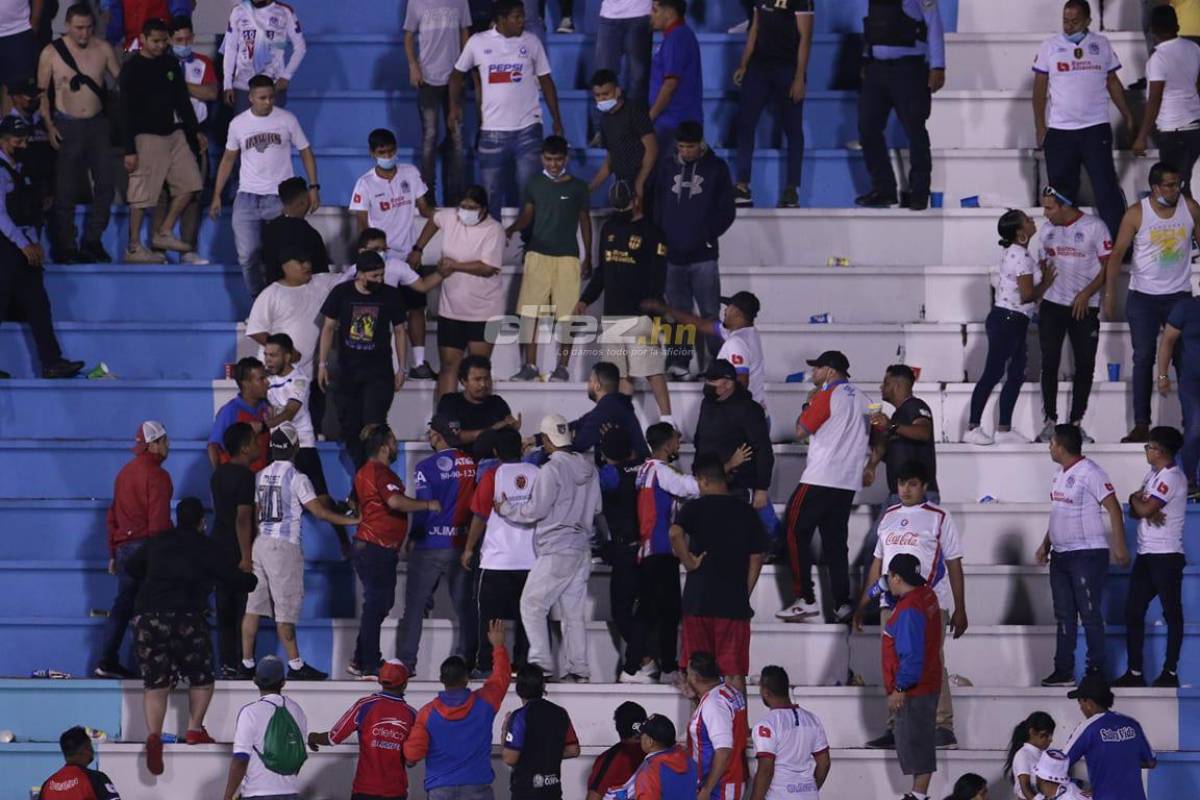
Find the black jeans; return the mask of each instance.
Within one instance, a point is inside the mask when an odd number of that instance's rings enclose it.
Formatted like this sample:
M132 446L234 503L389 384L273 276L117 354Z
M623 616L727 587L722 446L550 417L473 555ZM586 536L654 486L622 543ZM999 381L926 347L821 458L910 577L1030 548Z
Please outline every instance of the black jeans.
M479 634L477 651L476 668L484 672L490 672L493 666L491 645L487 638L488 623L493 619L512 620L515 628L515 643L512 662L515 667L526 663L529 646L528 639L521 621L520 600L529 572L525 570L501 570L479 569L476 597Z
M82 237L82 244L99 244L110 219L110 210L114 199L116 179L116 159L111 144L109 123L103 115L85 119L78 119L55 113L55 123L62 137L56 165L56 179L51 240L55 252L61 253L75 249L75 230L74 219L78 188L89 172L92 180L92 203Z
M1182 587L1185 557L1182 553L1164 554L1140 554L1136 557L1130 577L1129 591L1126 602L1126 639L1129 669L1143 672L1145 614L1154 596L1159 598L1167 628L1167 646L1163 669L1176 672L1183 639L1184 623L1182 600Z
M799 483L788 502L784 523L792 570L794 596L796 600L815 601L815 589L811 574L812 563L811 546L814 532L820 528L822 561L828 570L832 596L830 606L835 608L850 601L848 545L848 521L855 492L851 490Z
M381 664L380 633L381 626L394 604L397 580L398 551L358 539L353 542L352 557L354 568L362 585L363 601L355 653L355 662L364 673L375 674Z
M795 65L752 61L743 80L737 126L737 180L750 184L757 126L763 112L769 104L776 106L787 143L787 153L785 186L800 188L804 151L803 115L804 103L792 101L788 93L795 76Z
M217 583L214 592L218 649L218 663L225 667L237 668L243 656L241 642L241 622L244 615L248 593L233 589L222 583ZM235 537L217 535L212 539L221 552L226 563L234 567L240 562L240 549Z
M2 319L11 302L15 300L30 328L34 341L41 369L52 366L62 359L61 349L54 330L50 302L44 286L44 270L31 267L23 252L6 237L0 236L0 319Z
M1073 319L1071 307L1043 300L1039 307L1039 339L1041 351L1041 381L1044 415L1047 420L1058 420L1057 403L1058 377L1064 339L1069 338L1074 358L1073 392L1069 422L1075 423L1082 420L1087 408L1093 380L1100 325L1098 308L1089 308L1082 320Z
M637 545L627 545L609 541L606 546L606 554L612 569L610 583L610 599L611 617L620 637L625 642L627 661L634 637L634 615L638 595L639 579L639 567L637 559Z
M909 140L911 164L909 181L910 191L914 196L929 197L932 167L931 143L926 124L931 112L931 94L928 86L929 68L923 57L911 57L885 61L873 60L866 65L859 103L859 137L873 189L881 193L895 195L897 184L885 138L885 130L890 113L894 110Z
M1126 206L1125 197L1119 183L1113 160L1113 136L1111 127L1108 123L1076 130L1048 129L1043 145L1048 181L1051 186L1072 201L1078 203L1081 167L1086 169L1092 184L1095 206L1115 239Z
M1006 375L999 402L998 426L1008 428L1011 424L1013 410L1023 383L1027 359L1027 333L1029 318L1021 313L995 306L988 315L985 326L988 342L988 349L985 365L972 394L969 420L971 425L978 425L989 397L1001 377Z
M1192 197L1191 180L1193 168L1200 155L1200 129L1160 132L1155 136L1159 147L1159 160L1171 165L1180 171L1184 183L1183 191L1188 197Z
M660 671L673 672L679 669L677 647L682 612L679 567L679 561L671 554L645 556L637 567L637 590L632 637L627 644L623 671L632 674L638 671L644 658L657 657Z
M338 376L334 391L340 434L356 470L366 461L365 446L360 436L362 429L369 424L385 422L395 394L394 377L391 372L358 372L343 370Z

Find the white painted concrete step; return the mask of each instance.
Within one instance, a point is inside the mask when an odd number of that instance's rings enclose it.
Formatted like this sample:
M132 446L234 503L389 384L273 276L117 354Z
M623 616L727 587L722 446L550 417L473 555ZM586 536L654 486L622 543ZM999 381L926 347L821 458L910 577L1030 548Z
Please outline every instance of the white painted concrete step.
M958 4L958 31L963 32L991 33L1000 31L1042 33L1047 36L1060 28L1061 7L1043 0L1005 0L1001 3L988 0L961 0ZM1100 30L1102 23L1105 34L1111 31L1140 31L1140 9L1138 0L1107 0L1103 5L1106 10L1101 21L1100 3L1092 3L1093 29Z

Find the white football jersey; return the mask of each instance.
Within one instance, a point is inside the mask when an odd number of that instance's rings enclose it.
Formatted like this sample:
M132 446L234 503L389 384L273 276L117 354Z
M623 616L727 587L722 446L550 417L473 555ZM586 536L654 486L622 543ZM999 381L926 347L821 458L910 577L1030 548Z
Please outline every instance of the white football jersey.
M822 723L812 712L797 706L773 709L753 726L753 739L757 758L773 758L775 771L765 800L819 800L819 791L814 777L815 763L814 756L829 750L829 743Z
M256 476L256 507L258 523L258 535L283 539L301 545L301 520L305 504L317 498L310 480L289 461L277 461L270 464Z

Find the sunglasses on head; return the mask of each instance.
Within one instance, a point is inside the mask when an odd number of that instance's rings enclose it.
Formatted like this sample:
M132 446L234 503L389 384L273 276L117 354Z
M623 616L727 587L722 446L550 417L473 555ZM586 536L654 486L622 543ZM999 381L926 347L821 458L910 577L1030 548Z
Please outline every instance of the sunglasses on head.
M1053 197L1059 202L1064 205L1073 206L1073 202L1067 197L1051 186L1047 185L1043 190L1042 195L1044 197Z

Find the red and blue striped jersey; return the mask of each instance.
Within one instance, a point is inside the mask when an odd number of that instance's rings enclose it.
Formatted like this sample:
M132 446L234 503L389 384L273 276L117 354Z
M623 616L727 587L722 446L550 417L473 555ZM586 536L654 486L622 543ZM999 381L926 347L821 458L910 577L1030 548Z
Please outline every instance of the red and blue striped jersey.
M709 690L701 698L688 724L688 753L698 766L700 784L704 783L711 770L717 749L732 748L732 755L724 773L714 787L711 800L738 800L742 795L748 772L746 757L748 733L747 708L744 696L733 686L723 683Z
M682 474L662 460L651 458L643 463L636 476L637 500L637 511L640 541L639 560L654 555L671 555L669 533L680 501L699 496L699 488L694 477Z
M447 449L434 454L418 463L415 469L415 495L418 500L438 500L441 506L440 512L421 511L413 514L410 535L414 540L414 547L428 549L461 548L465 546L467 527L471 519L470 507L476 481L476 464L469 454L459 449Z
M417 712L399 695L381 692L360 699L338 721L329 732L330 741L337 745L353 734L357 732L359 753L352 793L373 796L403 796L407 794L408 783L403 747L415 723Z

